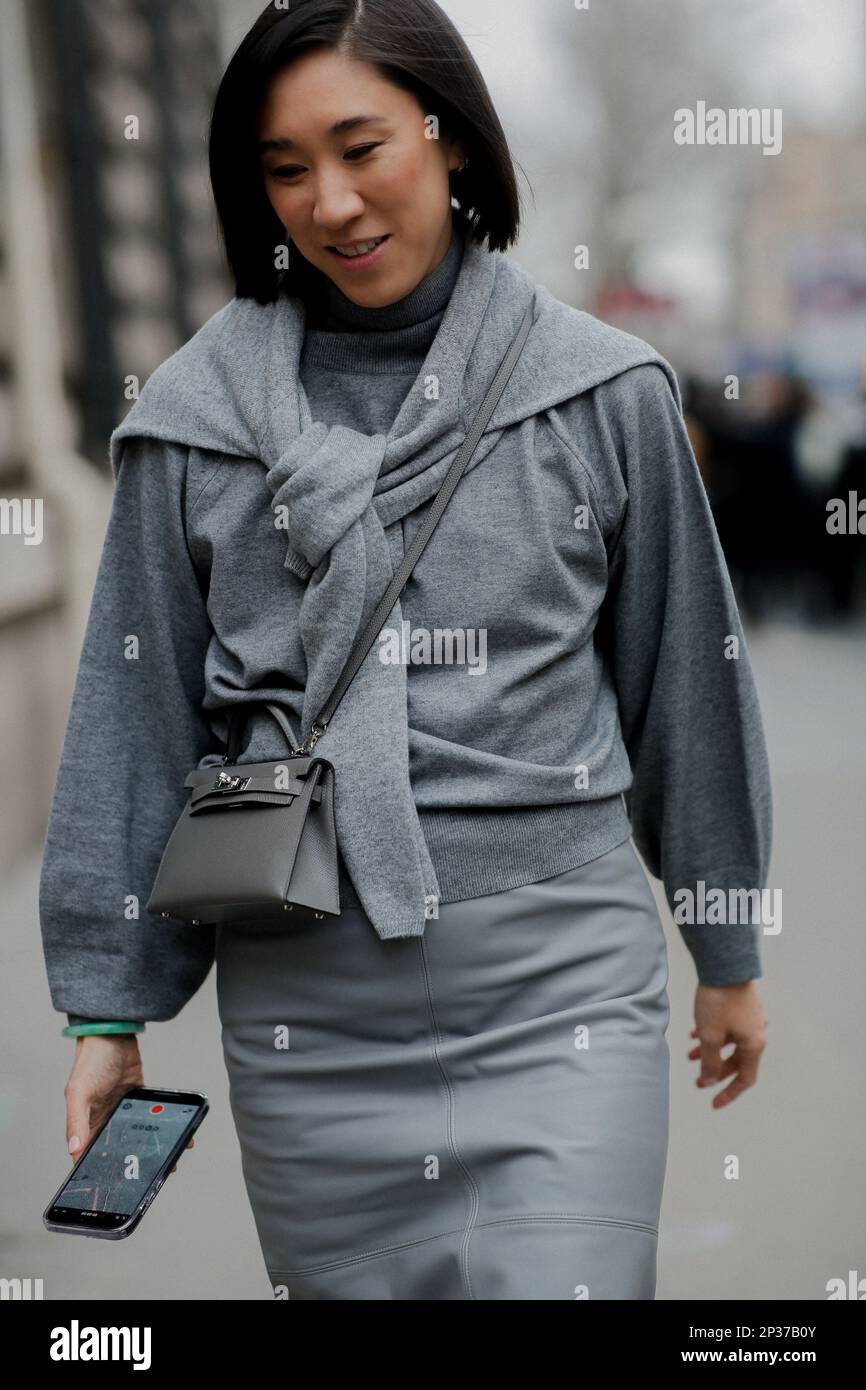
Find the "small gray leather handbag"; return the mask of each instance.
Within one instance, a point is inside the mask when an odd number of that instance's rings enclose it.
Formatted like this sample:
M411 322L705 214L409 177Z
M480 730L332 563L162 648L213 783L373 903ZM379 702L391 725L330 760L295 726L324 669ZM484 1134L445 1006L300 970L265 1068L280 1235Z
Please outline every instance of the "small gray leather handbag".
M312 751L398 599L473 454L520 355L534 317L534 296L515 338L504 357L481 406L413 542L348 659L332 691L303 744L296 741L286 711L276 702L251 700L228 708L226 751L221 765L193 769L184 780L191 793L165 846L146 910L193 924L273 923L339 916L338 851L334 815L335 779L333 764ZM257 763L237 763L247 720L254 707L265 707L279 724L291 749L281 760Z

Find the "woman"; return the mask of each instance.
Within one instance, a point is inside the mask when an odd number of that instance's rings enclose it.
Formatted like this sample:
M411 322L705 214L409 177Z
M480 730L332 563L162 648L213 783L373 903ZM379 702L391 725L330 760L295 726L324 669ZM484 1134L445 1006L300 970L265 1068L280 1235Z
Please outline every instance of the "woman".
M43 866L40 910L53 1001L79 1036L68 1092L67 1135L76 1154L118 1091L142 1077L136 1037L88 1032L174 1017L216 963L222 1035L244 1173L269 1276L279 1295L305 1299L652 1299L668 1133L667 960L662 925L630 832L673 906L688 889L762 887L771 841L769 781L759 706L727 573L683 422L674 371L650 346L560 302L503 254L518 233L518 198L507 144L479 71L449 20L432 0L304 1L262 14L232 59L216 97L210 146L212 181L237 295L153 375L112 441L115 496L62 757ZM228 707L279 699L304 735L418 528L530 303L533 326L499 406L386 627L351 684L317 751L335 763L342 914L290 931L182 926L140 913L183 798L186 770L220 761ZM718 1106L754 1083L764 1032L756 925L682 920L698 975L693 1036L703 1084L733 1077ZM287 746L273 718L253 709L243 761L279 758Z

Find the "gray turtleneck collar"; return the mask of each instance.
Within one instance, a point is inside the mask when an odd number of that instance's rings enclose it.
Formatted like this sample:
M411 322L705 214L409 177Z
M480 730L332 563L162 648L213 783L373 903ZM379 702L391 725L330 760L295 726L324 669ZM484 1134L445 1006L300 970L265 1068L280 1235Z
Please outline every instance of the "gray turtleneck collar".
M463 254L463 233L455 219L452 224L452 236L446 256L409 294L389 305L370 308L357 305L320 271L315 278L317 292L307 300L307 317L302 359L305 366L319 366L334 370L402 373L419 367L434 340L459 273Z

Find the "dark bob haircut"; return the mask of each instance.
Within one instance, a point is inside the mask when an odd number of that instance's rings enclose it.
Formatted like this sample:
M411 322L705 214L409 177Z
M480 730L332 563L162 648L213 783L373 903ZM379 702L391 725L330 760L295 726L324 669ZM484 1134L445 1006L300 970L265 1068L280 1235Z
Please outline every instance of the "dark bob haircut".
M236 295L268 304L280 293L303 293L305 259L290 253L288 270L275 267L275 248L285 243L285 230L267 198L256 139L259 107L268 83L277 72L311 49L328 47L375 66L387 80L415 95L424 113L438 116L441 130L461 140L470 166L450 174L452 194L471 239L503 252L518 238L520 201L508 143L483 78L465 42L435 0L293 0L289 8L270 3L241 42L228 65L217 90L208 135L210 176L227 259L234 278Z

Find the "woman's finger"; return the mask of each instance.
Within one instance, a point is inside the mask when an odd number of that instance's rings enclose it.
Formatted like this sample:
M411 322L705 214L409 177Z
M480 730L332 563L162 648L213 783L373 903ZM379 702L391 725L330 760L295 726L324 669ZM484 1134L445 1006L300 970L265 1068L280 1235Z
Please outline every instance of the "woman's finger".
M709 1079L700 1075L696 1082L697 1086L706 1087L716 1085L730 1075L734 1074L739 1070L738 1065L732 1056L731 1058L723 1059L722 1064L717 1074Z
M726 1067L737 1073L734 1080L713 1098L713 1105L717 1108L728 1104L735 1099L744 1091L751 1088L756 1082L760 1057L763 1050L763 1043L751 1044L744 1044L738 1047L732 1057L727 1060Z
M90 1130L90 1106L84 1094L77 1088L66 1086L66 1136L68 1153L74 1159L86 1145Z
M186 1148L190 1148L194 1147L195 1140L192 1138L187 1142ZM175 1172L177 1168L176 1163L170 1170L171 1173Z
M739 1076L713 1098L712 1104L714 1108L720 1108L728 1104L739 1096L744 1090L748 1089L748 1084L741 1079L743 1078Z

